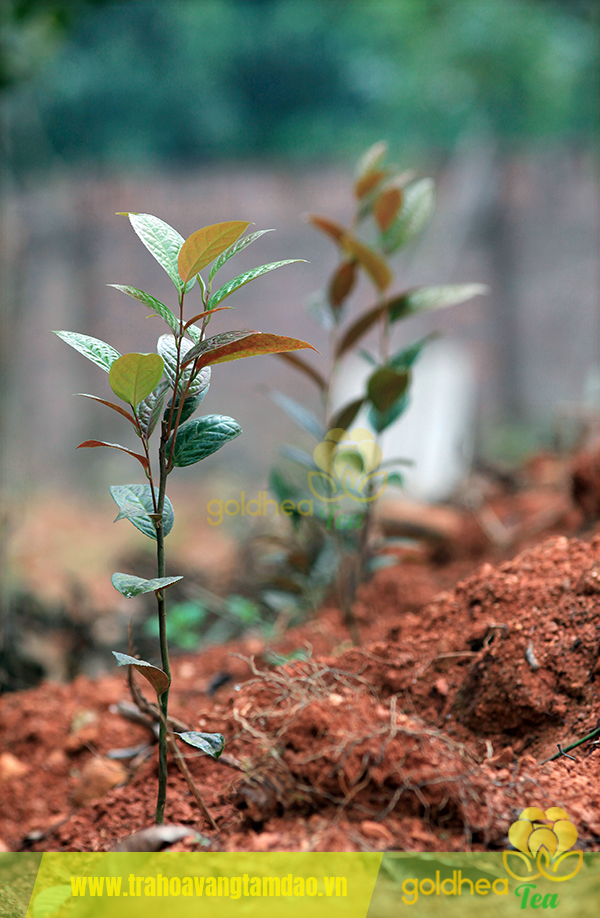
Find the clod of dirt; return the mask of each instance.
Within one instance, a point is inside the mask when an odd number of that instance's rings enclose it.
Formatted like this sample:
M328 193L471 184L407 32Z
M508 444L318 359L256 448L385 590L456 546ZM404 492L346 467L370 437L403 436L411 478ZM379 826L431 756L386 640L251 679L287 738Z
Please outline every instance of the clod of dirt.
M103 796L109 791L121 784L125 783L128 777L128 773L124 766L118 762L102 757L94 757L86 762L82 770L80 779L73 792L72 798L74 804L79 805Z
M454 700L454 710L459 720L478 733L510 732L552 721L559 723L573 704L588 706L598 695L599 684L594 680L599 651L600 612L596 590L600 591L600 538L590 545L560 537L522 554L496 569L478 573L461 584L456 591L455 600L469 616L475 627L485 624L489 630L497 622L505 626L491 631L478 658L471 666Z
M587 520L592 521L600 518L600 443L578 455L573 463L571 474L571 484L573 500L581 507Z
M29 771L29 767L15 756L9 752L5 752L0 755L0 780L22 777Z

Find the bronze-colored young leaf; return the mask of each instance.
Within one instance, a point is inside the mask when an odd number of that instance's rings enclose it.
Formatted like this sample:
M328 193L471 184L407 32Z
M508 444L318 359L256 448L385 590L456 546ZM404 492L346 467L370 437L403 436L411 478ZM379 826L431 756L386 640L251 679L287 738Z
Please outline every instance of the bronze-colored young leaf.
M356 259L352 258L342 262L337 269L333 277L329 286L328 295L329 302L334 312L338 311L347 297L351 292L355 284L356 278Z
M373 205L373 213L380 229L383 232L387 231L393 223L402 205L403 195L402 189L397 186L391 185L383 190L376 198Z
M354 190L355 192L355 196L360 200L376 188L379 183L384 180L387 174L385 170L375 170L364 175L356 181Z
M191 279L234 243L248 227L250 223L246 221L227 221L202 228L193 234L183 243L178 256L178 267L179 275L184 283Z
M148 680L155 690L156 694L160 697L169 687L170 682L166 673L161 669L143 660L138 659L129 655L112 651L117 661L117 666L124 666L131 665L143 676Z
M337 243L339 244L348 231L345 228L334 221L318 215L308 214L307 216L307 220L331 238Z
M81 393L75 393L79 396L88 398L94 400L103 404L117 412L129 420L137 430L137 426L134 418L132 414L120 406L109 401L91 394Z
M387 289L392 278L392 274L385 260L358 239L346 229L336 222L320 216L309 214L307 218L313 225L332 238L346 254L359 261L376 285L381 290Z
M409 383L410 375L407 370L395 370L388 366L384 366L377 369L370 378L367 385L367 394L369 399L378 412L384 413L388 411L405 392Z
M307 376L323 391L327 388L327 384L323 376L315 369L294 353L285 352L281 352L276 355L290 364Z
M362 336L368 332L385 313L387 308L387 303L372 309L353 322L348 328L337 346L336 354L336 358L340 357L352 347Z
M155 389L163 375L164 365L162 357L157 353L145 354L132 352L124 355L115 360L109 371L109 384L117 396L134 407L142 401Z
M313 346L299 339L248 330L243 331L227 332L213 337L192 347L186 355L184 366L196 359L198 368L252 356L258 356L302 349L309 349L316 350Z
M335 414L331 418L328 425L329 430L334 430L338 428L345 429L353 422L366 400L365 396L356 399L344 406Z
M392 274L385 260L358 239L347 232L340 242L341 247L350 255L355 257L361 264L377 287L382 291L388 287L392 279Z
M138 454L131 450L123 446L118 444L95 440L88 440L79 444L77 448L84 448L107 447L116 449L125 452L138 460L146 470L149 468L149 463L145 456Z
M206 310L194 316L185 323L184 327L184 331L187 331L190 326L194 323L201 319L211 316L215 313L222 310L228 309L232 309L232 306L221 306L211 310Z

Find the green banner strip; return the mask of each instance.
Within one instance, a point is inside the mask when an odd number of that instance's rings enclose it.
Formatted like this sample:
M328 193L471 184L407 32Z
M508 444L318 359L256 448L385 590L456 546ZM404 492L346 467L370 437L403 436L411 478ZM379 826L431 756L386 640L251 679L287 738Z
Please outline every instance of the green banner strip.
M112 853L100 854L54 853L44 854L26 918L47 918L56 912L74 918L164 918L166 913L177 918L195 918L207 909L223 918L237 918L256 915L262 918L279 918L284 912L287 918L341 918L365 918L381 863L382 854L320 853Z
M595 918L600 897L600 854L571 853L559 864L541 859L542 873L532 858L509 851L494 853L215 853L80 853L0 854L0 918L161 918L196 918L206 908L224 918L281 918L399 918L403 916L468 918L472 915L500 918L532 909L571 918Z

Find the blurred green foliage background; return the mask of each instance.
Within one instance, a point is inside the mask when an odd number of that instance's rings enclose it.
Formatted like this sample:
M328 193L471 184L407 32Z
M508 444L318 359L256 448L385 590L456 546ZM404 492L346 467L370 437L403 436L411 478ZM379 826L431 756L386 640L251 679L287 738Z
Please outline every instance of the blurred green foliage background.
M93 164L98 168L185 165L222 158L246 160L266 156L304 162L353 157L381 135L411 164L424 149L440 157L475 137L495 136L510 145L548 140L588 144L598 125L598 0L235 0L135 0L115 3L104 0L1 0L2 58L1 69L4 157L16 177L60 165Z

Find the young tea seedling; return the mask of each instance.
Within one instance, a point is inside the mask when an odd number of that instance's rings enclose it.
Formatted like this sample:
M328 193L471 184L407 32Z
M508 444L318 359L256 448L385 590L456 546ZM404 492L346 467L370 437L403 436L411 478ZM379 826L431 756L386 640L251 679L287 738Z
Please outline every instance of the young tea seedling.
M318 444L311 455L293 446L282 449L285 456L303 468L309 490L300 490L278 472L270 479L278 500L312 498L324 535L320 551L314 558L315 571L325 565L330 572L337 572L338 599L353 637L357 637L351 607L356 587L376 561L370 550L373 503L389 484L403 484L398 471L387 472L407 460L389 458L384 461L378 438L401 416L408 406L413 366L431 335L398 351L392 350L391 335L393 325L420 312L445 308L487 292L487 287L478 283L417 287L390 294L394 276L388 259L420 233L433 213L435 183L429 178L414 180L414 173L398 173L386 163L387 146L378 142L360 159L353 191L355 212L349 228L323 216L309 215L309 222L335 244L340 258L324 294L314 303L311 311L330 334L329 370L324 376L298 355L282 354L283 359L317 385L323 408L321 418L283 393L272 392L272 399ZM336 381L344 358L361 344L367 332L379 329L377 348L358 351L370 368L362 394L336 410L333 404ZM376 301L346 324L346 305L361 272L375 289ZM365 412L369 428L350 429L361 411ZM366 224L368 229L368 245L358 234ZM295 516L296 528L308 522ZM298 556L297 544L290 553Z
M68 331L55 332L63 340L108 373L109 386L123 404L115 403L99 396L83 394L119 413L132 427L140 443L141 453L116 443L88 439L78 447L107 447L120 450L135 458L143 468L146 483L111 486L111 493L120 510L117 519L128 519L142 533L157 542L157 577L150 580L118 572L111 577L114 587L128 599L151 591L156 595L161 667L125 654L114 652L118 665L132 667L148 681L156 692L160 713L158 792L155 823L164 823L167 780L167 745L175 742L174 735L169 736L168 701L171 678L166 629L165 589L183 578L165 575L165 539L173 527L174 511L166 492L168 476L177 468L189 466L208 457L242 432L240 425L231 417L212 414L194 418L194 413L208 392L212 366L241 358L313 348L302 340L250 330L237 330L206 337L207 326L217 312L231 307L220 304L238 289L267 272L303 259L290 259L257 267L228 281L213 292L213 279L225 263L269 230L243 235L251 224L245 221L230 221L205 227L184 240L176 230L156 217L146 214L128 213L129 220L139 239L164 269L176 288L176 307L174 311L148 293L130 286L110 285L137 300L166 323L169 331L158 339L157 353L130 353L121 355L109 344L89 336ZM186 743L217 759L224 749L223 735L184 731L176 734ZM189 319L184 314L184 301L192 291L200 293L201 305ZM150 448L151 437L158 427L159 437L153 460ZM207 279L200 273L210 266Z

